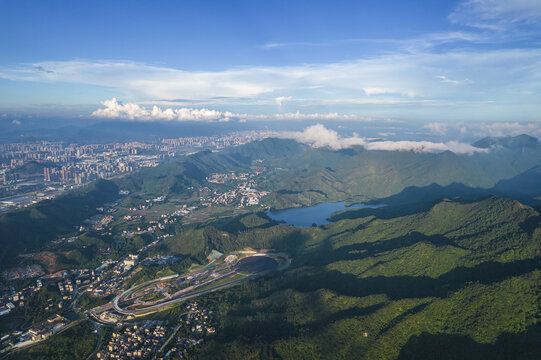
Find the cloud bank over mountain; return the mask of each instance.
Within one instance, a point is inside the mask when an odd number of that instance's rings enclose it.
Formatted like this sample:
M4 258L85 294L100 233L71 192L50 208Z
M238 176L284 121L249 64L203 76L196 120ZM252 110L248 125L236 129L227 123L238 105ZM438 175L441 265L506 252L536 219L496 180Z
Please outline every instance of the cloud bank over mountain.
M469 144L453 141L439 143L427 141L394 141L369 139L360 137L356 134L351 137L343 137L335 131L327 128L322 123L305 128L303 132L293 132L281 133L281 137L294 139L299 142L318 148L326 147L335 150L350 148L354 146L361 146L368 150L393 151L411 151L421 153L435 153L449 151L458 154L464 154L471 155L475 153L486 153L490 149L485 149L477 148Z
M476 137L495 136L495 137L510 136L515 136L523 134L527 134L536 137L541 137L541 121L531 121L529 122L494 122L490 123L484 122L473 122L469 123L463 122L452 123L436 122L425 124L424 128L428 129L431 133L444 136L455 131L461 134L469 134Z

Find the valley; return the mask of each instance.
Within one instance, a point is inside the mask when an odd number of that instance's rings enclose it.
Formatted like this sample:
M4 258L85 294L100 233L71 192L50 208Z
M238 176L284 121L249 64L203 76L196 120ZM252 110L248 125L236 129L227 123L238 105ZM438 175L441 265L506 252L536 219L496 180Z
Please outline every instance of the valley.
M83 189L17 211L1 214L0 231L3 241L17 234L19 242L4 241L4 270L34 266L46 273L9 281L15 293L25 296L3 319L25 319L6 327L8 343L16 344L15 332L46 319L29 310L28 306L43 307L44 291L31 285L37 275L50 295L60 282L65 299L46 301L50 314L61 313L69 323L91 323L87 335L96 327L106 332L95 343L96 352L110 341L106 329L113 328L130 337L129 328L136 324L154 329L160 323L159 355L173 349L186 358L235 358L407 359L419 357L419 346L428 349L426 358L473 359L522 348L524 355L541 351L533 339L539 335L541 250L541 221L538 182L541 148L537 143L524 145L521 138L511 142L495 139L482 142L505 144L481 154L426 153L367 151L359 147L339 151L308 147L290 140L268 139L216 152L205 151L167 162L114 181L99 181ZM214 325L205 324L208 333L189 326L183 309L194 301L213 313ZM59 334L17 351L3 350L6 358L19 358L61 338ZM442 357L437 348L440 343L457 350ZM8 290L4 302L14 301ZM483 177L475 173L475 168L483 169Z

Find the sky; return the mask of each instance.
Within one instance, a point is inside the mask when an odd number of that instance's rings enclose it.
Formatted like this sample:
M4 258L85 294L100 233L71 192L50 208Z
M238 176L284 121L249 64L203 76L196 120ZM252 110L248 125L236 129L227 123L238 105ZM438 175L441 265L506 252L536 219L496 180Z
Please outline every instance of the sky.
M527 130L532 126L541 134L541 0L461 0L457 1L411 0L343 1L234 1L42 1L0 0L0 113L7 115L17 113L114 118L143 121L207 121L310 120L375 122L414 121L426 123L426 129L435 133L462 129L474 123L495 126L503 133L515 125Z

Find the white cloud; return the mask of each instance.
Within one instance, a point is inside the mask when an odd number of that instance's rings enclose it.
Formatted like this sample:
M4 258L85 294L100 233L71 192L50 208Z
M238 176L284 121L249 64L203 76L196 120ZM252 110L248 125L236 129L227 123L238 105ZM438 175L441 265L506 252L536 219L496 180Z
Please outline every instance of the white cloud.
M443 75L439 75L435 77L439 79L442 81L442 82L451 84L452 85L459 85L463 83L468 82L468 80L462 80L462 81L450 79Z
M102 86L119 91L129 98L169 100L182 99L189 101L252 101L256 103L270 98L270 103L284 103L291 96L299 106L304 101L343 99L356 99L359 105L368 104L403 105L414 98L423 101L441 101L459 96L464 99L485 100L496 98L521 100L517 95L519 91L530 91L537 94L538 79L541 74L541 49L481 50L460 50L434 53L426 52L394 52L352 61L327 64L308 64L295 66L255 67L244 67L212 72L187 71L126 61L64 61L23 64L13 67L0 67L0 78L15 80L43 82L64 82ZM442 81L453 82L460 81L455 79L472 79L475 86L459 90L448 86ZM491 88L489 95L481 90ZM443 68L446 73L445 78L441 73ZM288 93L288 97L276 95ZM437 76L441 81L434 81Z
M90 116L101 118L111 118L142 121L202 121L211 122L216 121L223 122L235 119L244 122L248 119L259 120L334 120L357 121L373 121L373 118L368 118L353 114L341 114L336 112L322 113L302 113L298 111L294 113L264 114L254 114L223 112L204 108L200 109L188 108L169 108L163 109L155 105L150 110L135 103L123 103L115 98L101 102L106 108L95 110Z
M325 128L322 124L318 124L306 128L303 132L297 132L285 135L287 136L291 136L299 142L307 144L317 148L322 147L328 147L332 149L336 150L344 148L344 140L336 131ZM361 146L361 143L356 144Z
M437 143L426 141L383 141L379 140L373 141L369 139L359 137L356 133L353 137L343 137L335 131L331 129L327 129L324 125L318 124L306 128L301 132L292 132L282 133L281 137L291 138L316 148L325 147L335 150L345 149L354 146L362 146L368 150L391 151L409 151L423 153L435 153L449 151L459 154L464 154L471 155L477 152L487 152L489 149L480 149L468 144L452 141L444 143Z
M281 97L276 97L275 100L278 106L281 107L284 103L292 100L293 98L290 96L284 97L286 96L279 96Z
M505 136L514 136L524 134L536 137L541 137L541 121L537 121L533 122L524 123L514 122L475 123L465 125L475 136L494 136L498 137Z
M443 123L435 122L436 123L431 123L424 125L424 128L426 128L430 130L431 132L443 135L444 134L446 133L448 128L448 124L447 123Z
M91 116L102 118L114 118L130 120L149 121L221 121L229 121L233 115L232 113L206 109L177 108L179 109L168 108L164 110L156 106L149 110L133 103L123 104L114 98L101 103L106 107L103 109L99 109L93 112Z
M376 141L367 143L364 147L368 150L400 151L409 151L423 153L437 153L446 151L450 151L457 154L464 154L471 155L477 152L486 152L489 150L476 148L469 144L453 141L442 143L437 143L426 141Z
M301 113L298 111L294 113L287 113L268 115L259 115L256 117L264 119L291 120L329 120L364 121L373 121L373 119L367 118L352 114L340 114L336 112L322 113Z
M429 123L423 126L432 132L441 135L447 134L453 131L457 131L461 134L479 137L484 137L488 136L497 137L515 136L524 134L536 137L541 137L541 121L532 121L530 122L494 122L490 123L484 122L475 122L467 123L463 122L453 123L443 123L439 122Z
M11 124L16 125L17 125L17 126L22 124L22 122L18 120L17 121L16 119L12 121Z
M394 89L375 87L368 87L362 89L364 93L368 96L376 95L393 94L397 94L410 97L411 98L415 97L415 93L412 91L403 92L403 91L396 89L392 88Z
M458 5L454 11L449 15L449 19L455 23L486 29L499 30L503 30L511 26L522 24L529 24L538 23L541 19L541 1L537 0L466 0Z

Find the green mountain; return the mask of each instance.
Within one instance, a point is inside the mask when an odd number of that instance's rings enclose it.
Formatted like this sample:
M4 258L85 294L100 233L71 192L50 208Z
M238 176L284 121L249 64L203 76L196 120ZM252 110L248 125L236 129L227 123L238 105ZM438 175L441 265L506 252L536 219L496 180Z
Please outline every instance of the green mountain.
M25 208L5 213L0 215L0 243L2 250L0 254L0 267L5 268L16 264L18 254L42 249L46 244L62 235L73 233L76 225L81 225L84 220L99 213L96 208L101 206L105 203L113 201L118 197L118 188L115 182L100 180L86 187L68 193L52 200L46 200Z
M306 147L291 140L271 139L265 139L241 146L235 147L219 152L204 151L169 161L155 168L147 169L127 177L118 182L120 187L132 191L141 191L148 194L158 195L184 192L187 188L201 185L207 176L213 173L243 170L247 171L255 159L286 159L290 156L302 152Z
M533 359L541 355L541 347L536 339L540 332L541 309L539 299L541 292L541 215L536 211L515 201L496 197L490 197L480 201L470 202L443 201L422 212L385 219L372 216L343 220L324 227L303 229L296 236L296 246L287 248L293 255L292 267L283 273L275 273L258 280L209 296L203 300L219 309L220 334L198 351L196 358L245 359L396 359L465 359L489 358L496 354L516 354L510 358ZM285 244L274 243L278 250Z
M282 208L339 200L383 202L389 206L377 209L348 210L334 215L335 222L321 227L301 228L277 224L261 213L248 213L235 217L215 218L209 217L198 223L170 225L166 232L173 234L151 250L156 253L182 256L183 260L174 271L182 271L192 262L203 262L213 249L224 253L245 248L272 249L289 254L293 260L288 268L197 299L214 310L217 318L217 336L208 338L188 356L203 359L460 359L499 358L538 359L541 355L541 212L523 203L494 194L502 195L534 204L539 195L541 146L527 137L485 140L475 146L490 148L490 152L471 155L459 155L449 152L434 154L407 152L367 151L360 147L339 151L310 148L290 140L269 139L217 152L206 151L176 159L116 181L100 181L59 198L0 216L1 265L12 265L17 254L38 250L60 234L68 233L84 219L94 215L97 207L116 198L119 189L129 189L132 196L179 195L188 198L200 187L206 186L205 178L214 172L245 171L257 163L268 168L267 181L260 185L273 192L264 200L269 207Z
M487 148L499 146L504 148L521 149L525 147L535 147L539 144L537 138L525 134L512 137L487 137L477 141L472 145L481 148Z
M311 204L324 201L365 201L387 197L398 194L408 187L424 187L434 184L446 187L457 182L471 188L492 189L498 182L516 177L532 168L541 164L541 145L533 145L529 147L493 148L487 153L479 153L472 155L458 155L448 151L436 154L407 152L375 151L365 151L361 148L340 152L323 149L311 149L295 156L289 157L284 163L276 162L289 171L277 175L272 180L274 195L268 205L278 208L284 208Z

